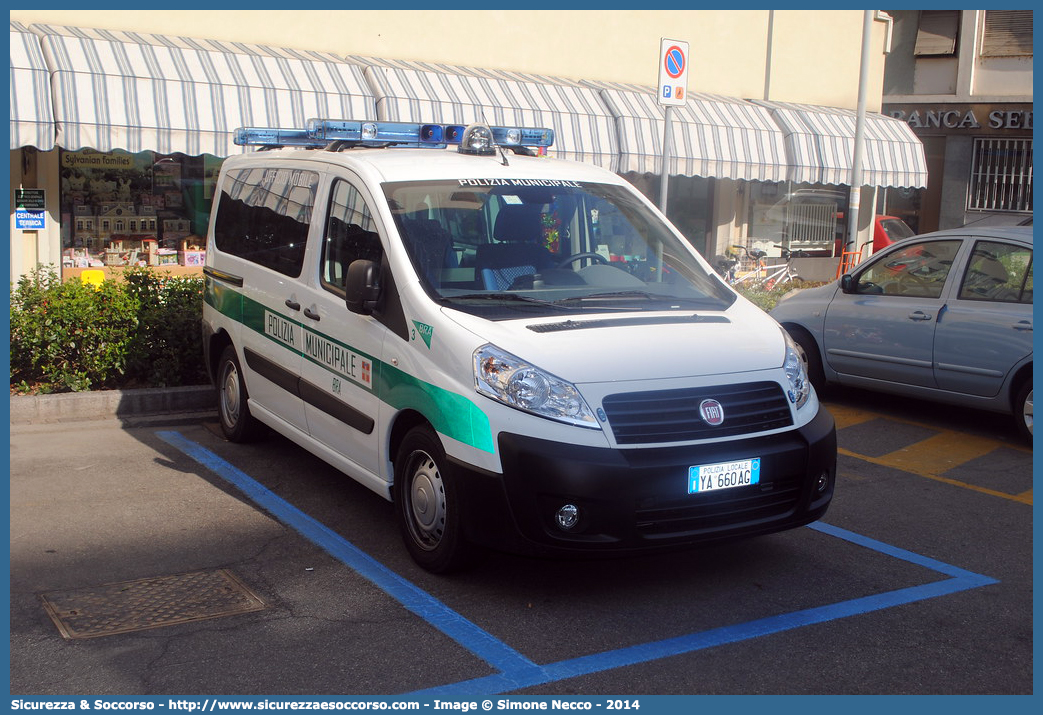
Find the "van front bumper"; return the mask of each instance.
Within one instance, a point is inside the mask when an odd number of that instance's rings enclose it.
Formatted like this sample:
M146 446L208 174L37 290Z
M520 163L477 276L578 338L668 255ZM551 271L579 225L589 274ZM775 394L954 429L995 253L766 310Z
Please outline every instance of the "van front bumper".
M808 524L824 515L832 498L835 482L837 451L834 419L824 408L808 425L779 434L702 445L643 449L610 449L585 447L504 433L498 437L504 474L478 472L456 463L454 471L463 483L464 510L469 538L477 543L524 553L622 553L671 548L775 532ZM761 460L759 484L699 494L688 494L689 467L757 458ZM557 525L556 512L567 503L578 507L579 519L568 531Z

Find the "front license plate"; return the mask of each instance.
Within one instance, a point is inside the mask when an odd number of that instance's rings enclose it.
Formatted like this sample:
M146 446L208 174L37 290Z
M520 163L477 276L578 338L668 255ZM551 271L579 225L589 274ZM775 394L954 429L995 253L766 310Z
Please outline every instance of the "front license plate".
M753 485L759 483L760 471L760 457L744 460L740 460L707 465L693 466L689 468L689 494L702 493L724 489Z

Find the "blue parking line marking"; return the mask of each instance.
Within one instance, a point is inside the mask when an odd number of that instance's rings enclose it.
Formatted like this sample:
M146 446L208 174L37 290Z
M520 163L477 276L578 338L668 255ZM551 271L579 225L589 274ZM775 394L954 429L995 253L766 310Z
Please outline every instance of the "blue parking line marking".
M275 518L293 529L387 593L405 607L498 670L522 672L537 666L519 653L466 619L432 596L401 577L322 524L287 502L222 458L175 431L158 431L157 436L233 485Z
M999 582L994 579L973 573L952 565L902 549L838 527L818 522L814 522L807 527L902 560L963 580L972 580L980 579L985 580L980 585L987 585Z
M861 614L867 613L950 594L999 582L994 579L964 571L964 576L775 616L717 628L664 640L641 644L546 665L537 673L504 673L411 693L411 697L437 696L449 699L501 692L538 685L683 654Z
M500 672L478 678L407 694L414 697L458 698L468 696L487 696L665 658L933 598L998 583L996 579L956 567L835 526L816 522L808 528L948 576L942 580L765 618L547 664L538 665L358 549L348 541L293 506L220 457L175 431L160 431L156 435L229 482L279 520L294 529L399 601L404 606Z

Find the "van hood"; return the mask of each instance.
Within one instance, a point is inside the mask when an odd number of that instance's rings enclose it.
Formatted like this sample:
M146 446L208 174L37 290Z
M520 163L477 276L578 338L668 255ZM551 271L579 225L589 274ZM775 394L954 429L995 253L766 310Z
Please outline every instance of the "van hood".
M690 311L599 313L493 321L450 309L443 309L447 317L474 333L480 341L491 343L533 365L575 384L617 381L621 379L665 379L737 373L778 368L784 363L785 345L782 330L776 322L756 306L740 299L725 311Z

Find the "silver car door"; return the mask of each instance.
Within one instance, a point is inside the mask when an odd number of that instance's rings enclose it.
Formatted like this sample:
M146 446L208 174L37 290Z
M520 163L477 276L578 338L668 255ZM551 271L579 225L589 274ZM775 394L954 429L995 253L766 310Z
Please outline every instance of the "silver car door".
M1031 275L1032 248L1023 244L981 239L975 242L959 287L936 328L935 362L938 387L962 393L983 396L997 396L1011 368L1033 352L1033 316Z
M850 293L838 291L827 310L824 327L825 358L843 383L856 384L869 380L879 380L902 384L934 387L933 352L936 318L944 306L945 286L961 244L961 240L925 240L901 244L870 260L868 264L854 273Z

